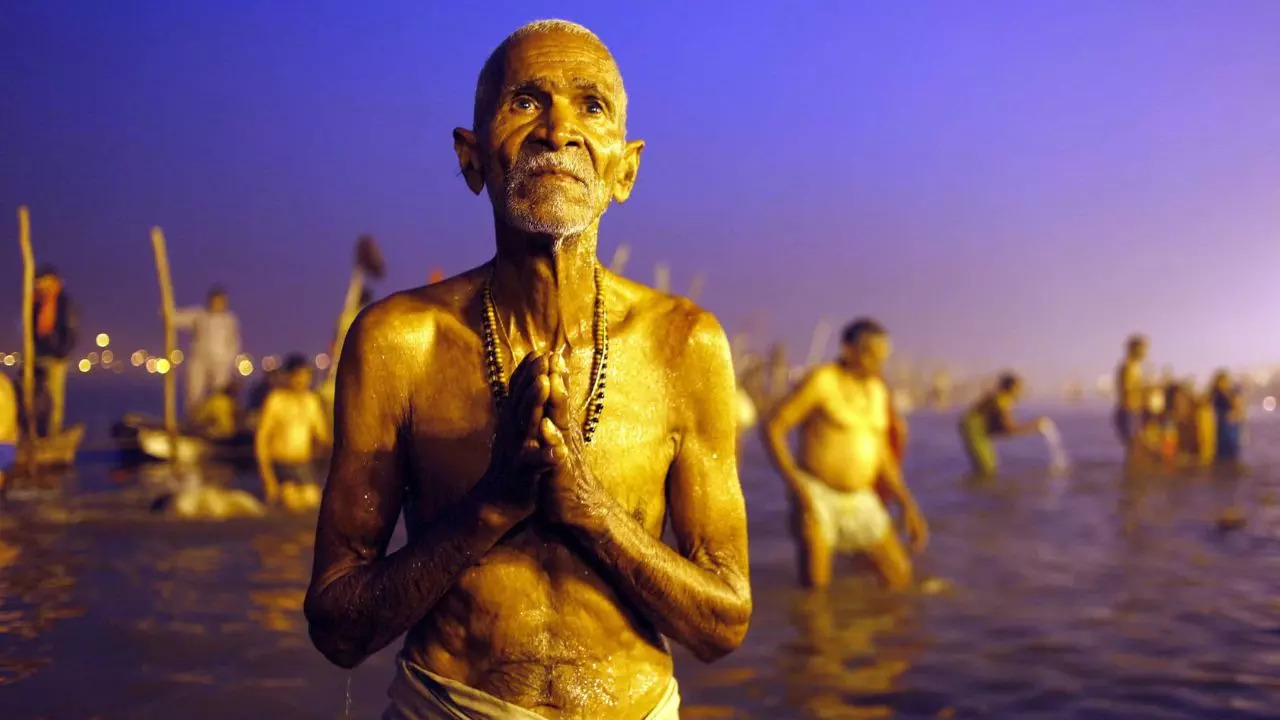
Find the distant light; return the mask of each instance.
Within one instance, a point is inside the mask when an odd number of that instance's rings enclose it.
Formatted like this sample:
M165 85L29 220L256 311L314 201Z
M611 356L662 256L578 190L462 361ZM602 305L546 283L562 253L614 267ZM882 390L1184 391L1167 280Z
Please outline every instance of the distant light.
M156 368L158 363L156 358L147 358L145 362L145 366L148 373L156 373Z
M263 358L262 363L262 369L269 372L277 370L280 366L281 361L279 357L275 355L270 355Z
M241 360L237 363L237 370L241 375L246 377L252 374L254 367L251 361L246 358Z
M81 359L78 364L78 368L80 372L85 373L89 372L92 366L92 365L88 359Z
M4 365L9 366L14 366L17 362L17 356L11 354L4 356L3 361Z
M130 359L131 364L135 367L140 367L146 362L147 358L146 352L142 350L137 350L131 354Z
M99 355L96 351L92 351L87 354L86 358L91 365L97 364L99 361Z
M330 365L331 361L330 356L326 353L321 353L316 356L314 361L317 369L322 370L326 370Z
M1276 408L1277 402L1275 396L1268 396L1263 399L1262 404L1263 409L1267 412L1273 412Z
M110 365L114 360L114 355L112 351L108 350L104 350L101 354L101 360L104 365Z
M243 362L247 361L252 363L252 356L246 353L242 353L237 355L235 359L235 363L237 367Z
M179 349L175 349L170 355L170 363L175 366L180 365L185 361L185 354Z
M168 360L163 358L158 358L155 367L157 373L162 374L168 373L172 366Z
M96 343L99 348L104 348L108 346L110 342L110 336L106 333L99 333L96 337Z

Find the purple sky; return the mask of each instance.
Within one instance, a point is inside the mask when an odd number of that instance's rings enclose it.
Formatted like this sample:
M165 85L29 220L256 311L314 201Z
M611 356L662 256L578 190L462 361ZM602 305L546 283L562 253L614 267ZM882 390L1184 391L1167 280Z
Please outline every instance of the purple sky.
M648 142L636 193L603 221L602 255L607 259L620 241L633 244L629 274L649 282L655 261L668 261L678 290L700 269L709 276L703 300L733 332L754 323L803 353L817 318L875 314L891 327L900 351L919 359L948 358L967 371L1011 365L1042 381L1093 377L1112 368L1124 335L1138 328L1152 334L1154 359L1187 371L1280 361L1280 283L1280 2L839 2L704 6L698 3L643 3L218 2L21 0L7 4L0 34L0 191L7 290L1 296L0 350L18 347L16 205L31 205L37 256L62 268L89 330L108 329L121 347L159 346L158 298L147 232L154 223L167 230L178 302L198 302L211 282L228 284L251 352L318 351L330 337L358 232L375 233L393 269L378 293L422 283L433 265L454 273L488 259L492 251L488 201L470 196L456 170L449 132L469 120L476 73L488 52L509 31L531 19L560 15L598 31L618 57L631 98L630 131Z

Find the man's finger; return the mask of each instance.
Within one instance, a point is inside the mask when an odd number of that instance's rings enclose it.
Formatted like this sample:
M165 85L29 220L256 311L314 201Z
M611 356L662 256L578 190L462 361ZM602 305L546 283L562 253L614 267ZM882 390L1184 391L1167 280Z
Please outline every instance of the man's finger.
M550 391L550 384L545 376L539 376L533 386L527 389L519 399L520 403L516 417L521 423L522 434L527 438L535 438L542 419L544 410Z
M508 384L509 390L512 394L520 393L527 385L531 376L535 375L537 367L542 357L532 352L527 354L517 367L512 375Z
M567 375L563 373L553 372L550 377L551 392L547 405L546 415L559 427L568 427L570 422L569 397L567 386Z

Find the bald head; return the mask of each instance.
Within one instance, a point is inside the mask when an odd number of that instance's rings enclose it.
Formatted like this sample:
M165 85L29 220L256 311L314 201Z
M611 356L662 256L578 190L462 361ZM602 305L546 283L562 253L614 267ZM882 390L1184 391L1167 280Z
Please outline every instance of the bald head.
M607 61L607 73L615 83L619 106L621 123L625 128L626 106L626 97L620 72L607 46L589 29L579 24L559 19L547 19L530 22L511 33L496 47L487 59L480 73L476 88L473 113L473 129L480 130L493 114L496 103L503 91L508 69L508 56L524 41L537 36L558 35L564 37L567 43L579 44L584 50L593 50L603 54Z

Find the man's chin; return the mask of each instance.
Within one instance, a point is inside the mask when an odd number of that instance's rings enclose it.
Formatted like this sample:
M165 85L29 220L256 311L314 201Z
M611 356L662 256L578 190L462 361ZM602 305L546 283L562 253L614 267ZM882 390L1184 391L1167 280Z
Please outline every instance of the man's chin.
M513 227L527 233L557 238L567 237L581 234L591 225L592 219L583 214L575 214L569 217L562 213L548 212L526 212L514 211L507 214L508 220Z

